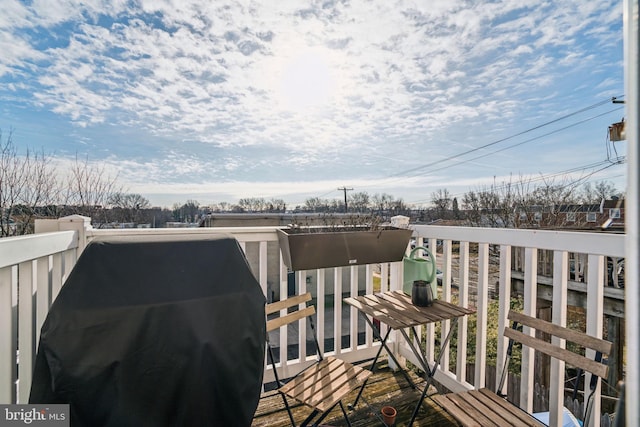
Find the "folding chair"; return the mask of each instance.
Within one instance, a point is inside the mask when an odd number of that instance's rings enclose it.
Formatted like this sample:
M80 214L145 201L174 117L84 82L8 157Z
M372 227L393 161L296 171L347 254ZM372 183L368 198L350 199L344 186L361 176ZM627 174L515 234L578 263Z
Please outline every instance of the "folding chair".
M307 307L306 303L311 300L311 293L307 293L266 305L267 325L267 341L268 353L273 369L275 380L293 426L296 426L294 418L287 398L291 398L313 409L308 417L302 422L301 426L306 426L319 414L319 418L312 425L317 426L331 411L336 405L340 406L347 424L351 426L347 413L341 400L350 392L361 386L371 374L371 372L334 357L323 357L317 338L312 317L315 313L315 309L313 305ZM287 381L282 381L278 375L272 348L268 333L306 317L312 330L318 360L312 365ZM280 313L278 317L269 319L269 315ZM295 306L298 310L289 312ZM302 361L306 355L300 355Z
M589 335L514 311L510 311L507 318L514 322L512 327L505 327L504 336L509 338L508 356L506 360L498 392L502 389L514 342L519 342L535 350L589 372L593 374L590 386L592 391L585 404L585 421L590 417L590 404L597 382L601 378L607 378L608 367L601 363L603 354L611 354L612 343ZM507 401L504 397L485 388L481 389L435 396L432 399L457 420L461 426L472 427L490 425L515 427L513 426L546 426L526 411ZM519 324L577 344L582 347L594 350L596 354L595 359L591 359L557 345L545 341L537 337L524 334L518 330ZM584 425L590 425L587 420Z

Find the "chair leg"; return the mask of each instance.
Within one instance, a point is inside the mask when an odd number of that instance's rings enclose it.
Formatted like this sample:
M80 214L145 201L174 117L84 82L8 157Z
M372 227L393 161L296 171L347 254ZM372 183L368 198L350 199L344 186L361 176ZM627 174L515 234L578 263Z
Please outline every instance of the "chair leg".
M340 400L339 404L342 411L345 419L347 423L348 426L350 427L352 426L347 413L342 402Z
M318 410L313 410L309 416L301 423L300 427L306 427L311 421L319 412ZM316 421L313 425L316 426L326 415L327 414L323 414L320 418L320 419Z
M315 427L319 426L320 424L339 403L341 409L349 427L351 427L351 424L343 405L341 401L339 402L335 404L329 409L321 414L321 415L312 425ZM301 427L306 427L307 425L319 412L318 410L314 410L300 426Z
M285 395L281 392L279 392L282 398L289 417L291 422L292 427L296 427L295 421L293 416L289 405Z

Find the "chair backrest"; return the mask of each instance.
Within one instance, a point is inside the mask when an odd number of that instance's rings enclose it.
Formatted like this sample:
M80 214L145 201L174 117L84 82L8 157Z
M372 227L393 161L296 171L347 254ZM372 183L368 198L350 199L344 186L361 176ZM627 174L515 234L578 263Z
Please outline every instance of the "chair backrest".
M315 307L312 305L307 307L306 303L312 299L311 294L307 293L290 297L286 299L265 305L265 313L268 320L266 321L267 345L268 356L273 369L274 376L277 384L282 385L278 374L272 345L269 338L269 333L282 327L301 319L307 318L312 330L315 347L319 360L324 359L316 336L312 317L315 313ZM291 307L298 307L296 311L288 312ZM280 310L285 310L284 314L280 314ZM304 304L304 308L299 307L300 304ZM272 316L277 313L279 316Z
M305 306L306 307L271 319L266 321L266 327L267 333L277 329L283 326L306 317L311 316L315 313L315 306ZM265 305L265 314L268 316L272 314L277 313L284 309L288 309L311 300L311 294L307 292L307 293L295 296L279 301Z
M608 373L608 366L597 361L586 357L539 338L525 334L514 328L505 327L504 336L550 356L563 361L574 367L587 371L601 378L606 378ZM612 343L608 341L591 336L579 331L572 330L561 326L514 311L509 311L508 319L517 323L576 344L582 347L596 351L597 353L609 355L612 349Z

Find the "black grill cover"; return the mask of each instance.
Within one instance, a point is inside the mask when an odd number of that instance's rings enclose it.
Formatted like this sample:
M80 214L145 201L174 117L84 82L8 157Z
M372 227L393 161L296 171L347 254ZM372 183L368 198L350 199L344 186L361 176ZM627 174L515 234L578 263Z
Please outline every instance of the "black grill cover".
M265 329L265 299L237 241L230 236L220 235L216 237L175 237L159 236L104 238L92 242L83 252L53 305L42 328L29 403L70 403L71 426L249 426L258 404L264 369Z

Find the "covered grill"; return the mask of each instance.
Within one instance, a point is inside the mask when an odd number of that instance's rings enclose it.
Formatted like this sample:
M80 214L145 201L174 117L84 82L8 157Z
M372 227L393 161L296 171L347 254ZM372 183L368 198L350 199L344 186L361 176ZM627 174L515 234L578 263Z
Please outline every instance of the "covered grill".
M264 367L265 329L264 296L237 241L225 234L216 237L192 236L185 237L147 236L102 238L94 241L85 249L51 308L42 329L29 403L70 403L71 426L250 426L259 399Z

